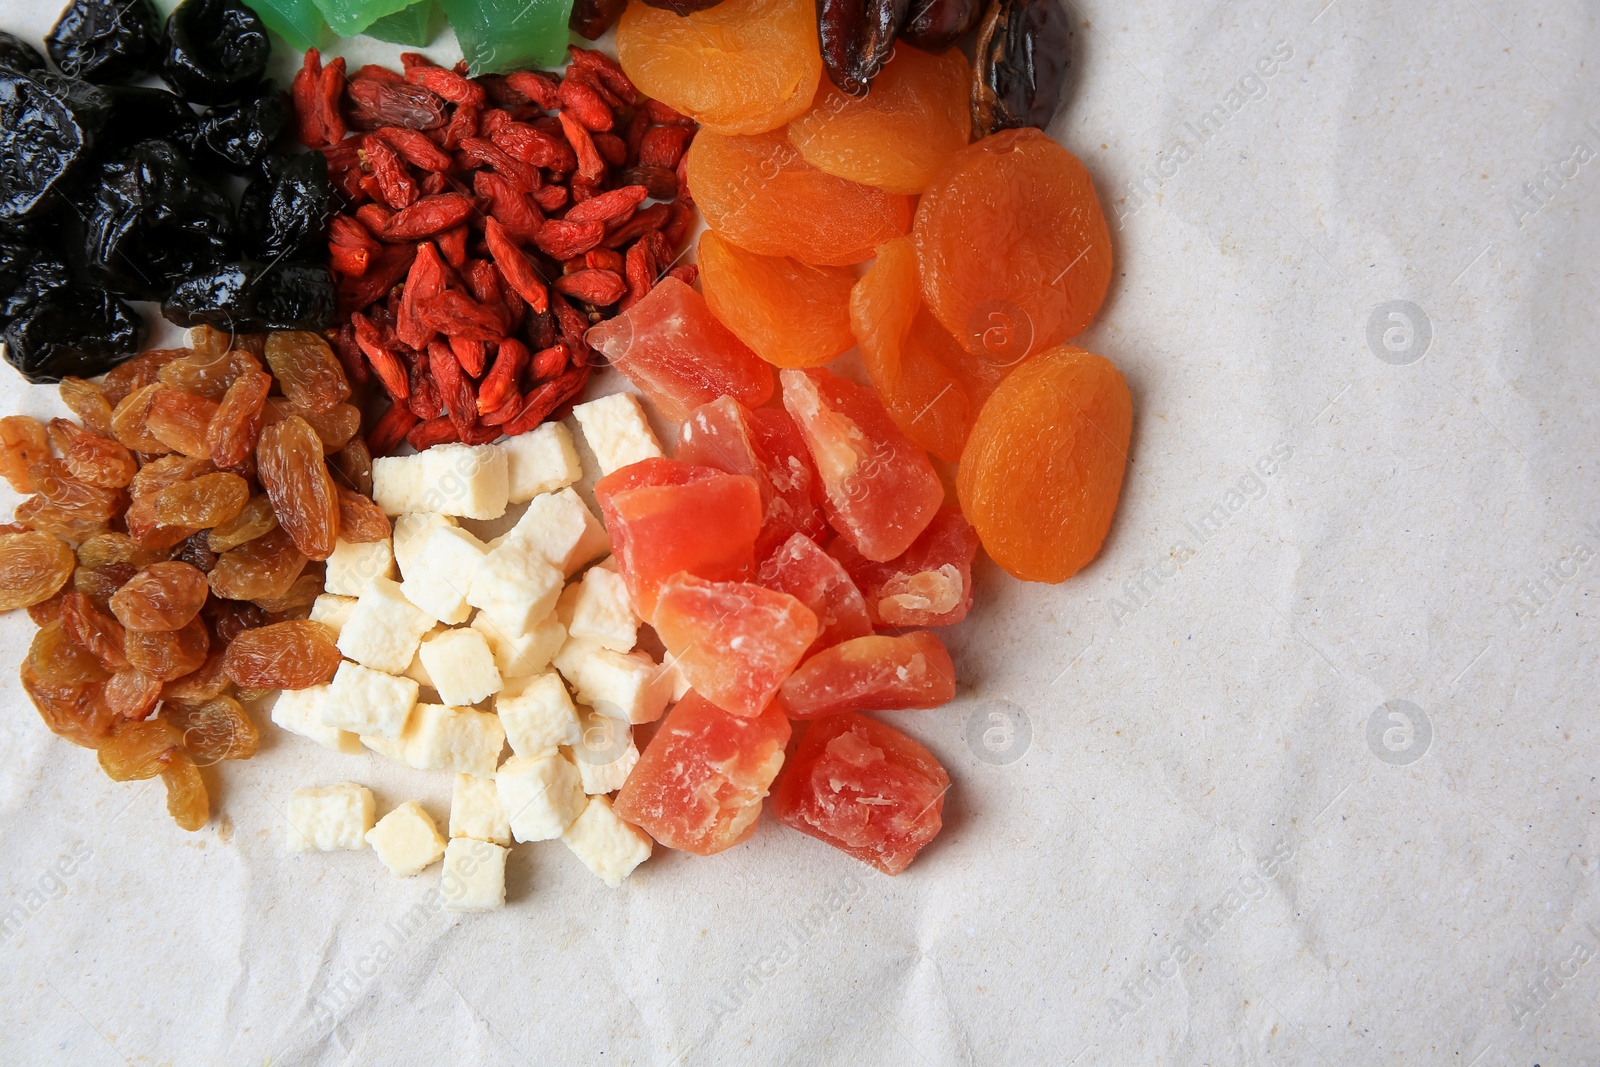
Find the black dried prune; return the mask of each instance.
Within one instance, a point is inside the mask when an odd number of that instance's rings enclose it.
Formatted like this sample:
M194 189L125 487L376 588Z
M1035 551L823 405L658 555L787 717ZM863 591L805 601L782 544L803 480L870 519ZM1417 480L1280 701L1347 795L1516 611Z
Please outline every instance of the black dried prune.
M258 16L238 0L184 0L168 18L164 32L160 75L179 95L193 103L212 105L236 101L263 76L270 49L266 28Z
M970 31L978 22L983 10L982 0L922 0L902 31L901 38L917 48L927 51L942 51L952 46Z
M865 94L892 50L893 44L908 16L908 0L818 0L817 4L820 48L825 69L834 85L847 94L858 96Z
M47 293L70 284L71 274L69 266L56 249L57 244L40 240L38 235L8 235L0 241L0 330L8 325Z
M1025 127L1045 127L1054 116L1072 60L1073 32L1070 18L1060 0L991 0L980 30L975 57L972 101L973 137L980 138L1002 129Z
M0 68L19 73L28 73L45 69L44 57L31 44L12 34L0 31Z
M125 303L103 290L73 283L51 290L29 304L4 330L5 359L32 383L59 382L64 376L91 377L104 373L139 350L144 334L144 322Z
M626 0L575 0L569 20L569 28L590 41L596 40L615 24L626 5Z
M328 227L333 212L325 157L319 152L309 152L290 157L268 157L260 173L245 190L239 206L239 232L242 247L246 254L262 261L317 259L325 255Z
M274 330L323 330L333 325L337 304L336 288L327 269L317 265L288 263L264 265L248 262L227 264L180 282L162 307L163 316L178 326L189 327L204 325L235 333L262 333Z
M40 217L52 209L76 176L87 166L111 107L110 94L95 85L44 70L27 75L0 69L0 221Z
M209 162L235 174L246 175L253 171L267 155L291 119L291 109L283 94L269 83L263 83L248 90L245 98L238 103L211 108L200 116L187 143L196 162Z
M104 91L112 98L111 112L99 141L99 154L102 159L140 142L153 139L182 140L196 121L195 113L176 95L164 89L132 86L107 86Z
M175 282L233 258L238 253L233 209L229 199L200 180L171 142L155 140L139 143L114 161L103 165L87 222L86 257L90 272L116 291L139 299L163 299Z
M159 18L146 0L72 0L44 41L50 58L62 73L96 83L126 82L153 71L159 52L157 33Z
M853 77L868 89L887 60L909 14L909 0L867 0L864 27L853 70Z

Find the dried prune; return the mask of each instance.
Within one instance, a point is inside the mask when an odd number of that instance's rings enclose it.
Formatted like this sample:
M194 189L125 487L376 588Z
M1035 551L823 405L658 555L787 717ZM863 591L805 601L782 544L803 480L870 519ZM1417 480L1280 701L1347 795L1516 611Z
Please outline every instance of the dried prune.
M210 593L206 575L191 565L175 561L156 563L142 570L121 587L111 599L110 606L118 621L129 630L143 632L163 632L180 630L196 617Z
M54 537L40 531L0 534L0 612L39 603L49 599L64 585L76 566L76 558L68 545Z
M209 325L219 329L256 333L274 330L323 330L334 324L337 308L337 290L327 268L312 264L282 263L266 265L248 262L231 262L179 281L161 307L163 316L179 326Z
M111 108L111 98L105 91L86 82L43 70L29 75L0 70L0 219L21 219L39 216L53 207L60 194L86 166Z
M210 105L233 102L262 77L271 48L265 26L256 14L237 0L186 0L169 16L163 33L160 75L179 95L194 103Z
M843 92L857 96L865 94L892 50L894 42L907 18L909 0L818 0L819 39L825 68L833 84Z
M268 82L246 88L244 99L236 103L211 107L199 117L185 141L197 163L208 163L235 174L248 175L267 158L272 148L292 118L292 112L283 94ZM319 152L316 157L326 163Z
M34 232L0 242L0 329L4 329L48 294L72 285L72 271L61 252L59 235Z
M29 305L7 325L1 336L5 343L5 359L28 381L36 384L60 381L65 376L90 377L105 373L138 349L145 335L145 322L123 301L109 292L83 285L69 285L47 293Z
M204 664L211 640L203 620L197 617L177 631L152 631L148 632L128 631L126 635L125 654L133 667L166 681L171 681L197 670Z
M137 86L107 86L103 88L111 99L111 110L97 143L97 153L101 159L109 158L116 151L149 139L169 139L183 141L190 135L197 118L190 107L176 95L165 89Z
M990 0L976 46L972 100L973 136L981 138L999 130L1031 126L1044 128L1053 117L1073 58L1073 28L1066 7L1055 0Z
M0 68L19 73L27 73L45 69L44 57L31 44L12 34L0 31Z
M339 524L339 501L325 463L322 445L313 428L302 418L292 416L263 429L257 448L258 477L277 514L281 528L288 533L297 548L309 559L324 560L331 554L335 546Z
M569 28L591 42L605 34L617 21L626 5L626 0L575 0L569 19Z
M981 0L923 0L907 21L901 32L901 38L917 48L932 52L942 51L952 46L976 25L983 11Z
M319 259L325 254L329 222L333 214L326 159L320 152L310 152L291 157L272 156L265 159L260 171L243 193L239 208L239 230L244 253L261 261Z
M160 140L142 141L102 169L87 222L86 255L89 271L117 292L140 299L162 299L170 293L175 283L234 257L237 247L233 209L229 199L199 179L174 143Z
M93 82L113 82L130 81L152 71L158 54L157 29L159 19L147 0L72 0L45 39L46 48L55 66L65 74Z
M119 782L151 779L169 768L176 755L182 754L182 734L176 727L162 718L144 721L115 723L109 735L100 745L98 753L100 765L108 777Z
M291 620L249 630L239 635L227 648L223 668L234 683L243 688L303 689L330 681L342 660L333 639L333 631L322 623L305 620Z

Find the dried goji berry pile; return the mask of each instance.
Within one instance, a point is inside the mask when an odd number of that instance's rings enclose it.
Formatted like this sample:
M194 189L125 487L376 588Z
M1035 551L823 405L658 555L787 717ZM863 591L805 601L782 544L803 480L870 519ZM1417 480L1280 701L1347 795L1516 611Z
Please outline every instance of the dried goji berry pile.
M373 455L389 454L404 439L419 451L447 441L481 444L530 430L577 396L588 380L593 356L584 331L641 299L664 273L693 284L696 267L674 265L696 218L681 166L697 124L664 104L643 98L615 61L598 52L575 48L565 74L527 71L471 78L410 52L402 56L403 73L368 64L347 77L343 58L326 64L310 49L292 87L301 141L327 156L331 184L344 205L330 229L330 261L338 281L342 326L335 346L353 382L376 378L393 403L367 435Z

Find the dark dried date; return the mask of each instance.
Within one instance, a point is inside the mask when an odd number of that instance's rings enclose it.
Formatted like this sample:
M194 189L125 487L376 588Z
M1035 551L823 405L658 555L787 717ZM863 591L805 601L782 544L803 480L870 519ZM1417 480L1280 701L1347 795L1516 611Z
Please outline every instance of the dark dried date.
M1073 32L1067 9L1056 0L991 0L983 21L977 45L972 98L973 137L982 138L998 130L1032 126L1044 129L1054 115L1072 62Z

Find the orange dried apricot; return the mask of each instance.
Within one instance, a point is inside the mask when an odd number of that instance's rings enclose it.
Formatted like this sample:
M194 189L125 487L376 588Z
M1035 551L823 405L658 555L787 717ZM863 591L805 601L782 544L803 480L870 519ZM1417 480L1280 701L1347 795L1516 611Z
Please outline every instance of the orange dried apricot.
M887 192L830 175L807 164L781 130L752 136L729 136L702 129L688 150L686 167L690 189L709 226L721 236L750 251L766 256L786 256L815 265L849 265L870 258L879 244L909 231L912 207L910 197Z
M854 276L843 267L812 266L790 258L764 256L745 250L707 229L698 240L698 261L703 294L714 315L750 348L768 362L781 367L809 367L824 364L854 346L847 309Z
M1094 558L1108 532L1122 484L1132 423L1132 400L1123 375L1106 359L1070 345L1061 345L1033 357L1000 383L980 412L961 458L957 479L959 502L990 557L1011 575L1026 580L1057 583L1071 576Z
M955 48L935 56L900 42L864 97L849 96L826 81L808 112L789 123L788 136L808 163L830 174L897 193L922 193L946 159L967 145L971 135L970 92L971 70L963 54Z
M919 256L923 297L933 314L973 355L1002 367L1014 366L1027 356L1074 337L1086 327L1102 303L1111 279L1113 256L1109 231L1088 171L1079 160L1036 128L1005 130L961 150L943 168L920 200L913 236Z
M780 127L809 108L823 72L813 0L725 0L712 8L683 16L639 3L627 5L617 30L617 53L623 69L641 91L698 121L707 129L727 133L760 133Z

